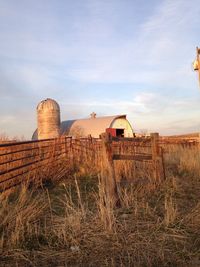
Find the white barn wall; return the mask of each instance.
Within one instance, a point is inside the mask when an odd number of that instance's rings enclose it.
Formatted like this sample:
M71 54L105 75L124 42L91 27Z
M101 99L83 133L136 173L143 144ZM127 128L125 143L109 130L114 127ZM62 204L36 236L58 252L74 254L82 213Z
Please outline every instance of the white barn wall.
M133 130L128 120L123 118L118 118L114 120L111 126L111 128L120 129L124 129L124 137L133 137Z

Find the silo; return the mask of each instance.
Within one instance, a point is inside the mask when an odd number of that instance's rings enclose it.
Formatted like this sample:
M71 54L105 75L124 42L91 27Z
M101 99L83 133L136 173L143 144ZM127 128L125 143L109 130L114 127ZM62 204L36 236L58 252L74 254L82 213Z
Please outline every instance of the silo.
M58 104L55 100L48 98L39 103L37 107L37 112L38 132L38 140L42 139L55 138L59 137L60 133L60 108Z

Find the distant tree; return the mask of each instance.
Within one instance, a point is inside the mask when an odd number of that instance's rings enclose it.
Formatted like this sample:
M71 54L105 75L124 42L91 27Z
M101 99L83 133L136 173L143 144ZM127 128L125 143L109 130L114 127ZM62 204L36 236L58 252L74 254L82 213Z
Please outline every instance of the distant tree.
M148 129L141 129L140 132L142 136L148 136L149 134Z
M9 141L9 138L7 134L5 133L0 133L0 141Z

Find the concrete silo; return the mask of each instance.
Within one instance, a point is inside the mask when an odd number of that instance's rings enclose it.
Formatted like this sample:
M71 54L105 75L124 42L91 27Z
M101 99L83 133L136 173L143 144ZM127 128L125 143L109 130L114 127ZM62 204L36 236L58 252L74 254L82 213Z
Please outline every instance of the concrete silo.
M48 98L39 103L37 107L37 112L38 132L38 137L39 141L41 139L56 138L60 136L60 108L58 104L55 100Z

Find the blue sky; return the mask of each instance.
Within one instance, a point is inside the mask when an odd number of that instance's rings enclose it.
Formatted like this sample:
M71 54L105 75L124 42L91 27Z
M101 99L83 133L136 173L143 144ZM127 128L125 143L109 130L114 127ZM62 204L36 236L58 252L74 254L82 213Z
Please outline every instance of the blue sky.
M31 0L0 0L0 133L6 133L11 137L16 135L30 138L36 126L36 107L39 101L48 97L55 99L60 104L62 120L88 117L93 110L98 116L120 114L127 114L128 118L137 132L145 129L151 132L157 131L163 134L175 134L200 131L200 94L196 73L192 72L191 63L195 58L196 46L200 45L200 28L199 23L200 9L199 0L190 1L186 0L148 0Z

